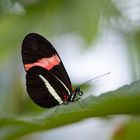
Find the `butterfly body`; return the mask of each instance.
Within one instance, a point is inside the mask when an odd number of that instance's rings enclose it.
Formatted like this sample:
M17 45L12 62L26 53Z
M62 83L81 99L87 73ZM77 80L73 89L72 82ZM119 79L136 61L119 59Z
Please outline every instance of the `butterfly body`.
M23 41L22 46L22 58L24 67L27 74L26 75L26 81L27 91L31 99L38 105L45 108L50 108L59 105L63 104L67 104L71 102L75 102L81 98L78 97L84 95L78 86L75 90L72 89L72 85L70 79L60 58L57 52L51 43L46 39L40 35L35 33L31 33L27 35Z

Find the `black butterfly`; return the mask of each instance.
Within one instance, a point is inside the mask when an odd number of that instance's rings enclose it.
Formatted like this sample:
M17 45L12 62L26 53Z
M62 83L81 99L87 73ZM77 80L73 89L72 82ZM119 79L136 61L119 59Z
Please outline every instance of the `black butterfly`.
M31 33L27 35L23 41L22 46L22 58L25 70L27 72L26 77L26 81L27 91L32 100L38 105L45 108L50 108L59 105L63 104L67 104L71 102L75 102L81 98L79 97L83 95L83 93L78 86L75 90L72 89L72 85L69 77L59 56L57 52L51 43L46 39L40 35L35 33Z

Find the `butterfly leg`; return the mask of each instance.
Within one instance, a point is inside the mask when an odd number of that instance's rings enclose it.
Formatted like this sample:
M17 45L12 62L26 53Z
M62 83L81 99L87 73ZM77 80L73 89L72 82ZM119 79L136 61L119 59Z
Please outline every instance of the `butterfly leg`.
M47 119L50 119L54 117L59 110L60 109L60 105L58 105L55 111L50 114L48 118L47 116Z

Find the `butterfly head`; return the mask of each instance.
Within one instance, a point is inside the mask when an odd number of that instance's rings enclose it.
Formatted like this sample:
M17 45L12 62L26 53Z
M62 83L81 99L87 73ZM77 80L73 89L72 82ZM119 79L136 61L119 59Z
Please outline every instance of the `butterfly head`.
M80 89L80 87L77 87L71 94L70 96L69 94L68 101L69 102L74 102L80 99L80 97L78 97L83 95L83 93Z

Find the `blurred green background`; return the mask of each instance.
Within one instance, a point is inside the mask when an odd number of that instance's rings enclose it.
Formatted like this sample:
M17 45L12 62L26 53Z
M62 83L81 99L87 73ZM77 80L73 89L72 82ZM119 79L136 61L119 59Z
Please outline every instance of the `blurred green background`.
M100 68L104 71L99 72L99 74L104 72L113 71L110 67L118 66L124 70L119 71L120 69L115 73L116 77L120 77L120 81L110 78L110 83L108 83L110 86L108 90L111 90L123 85L139 79L140 77L140 10L140 1L136 0L133 1L129 0L122 1L118 0L72 0L70 1L58 0L0 0L0 117L2 118L24 116L37 115L45 111L33 103L29 98L26 92L25 83L25 74L22 63L21 56L21 45L25 35L31 32L36 32L48 38L56 47L58 42L58 49L64 60L64 64L67 63L66 68L72 77L72 81L76 81L77 77L77 73L73 74L72 70L78 69L79 73L81 72L80 79L82 74L89 75L91 72L82 71L82 67L78 68L81 64L79 61L84 57L84 61L82 61L87 69L91 69L96 76ZM106 131L103 133L102 131L87 125L87 126L98 132L96 140L104 139L105 140L111 139L120 140L124 139L124 135L131 135L130 132L135 131L135 129L140 127L140 124L131 130L131 127L137 124L135 119L117 131L114 131L113 123L107 119L102 123L108 124L109 122L111 131ZM65 134L63 138L61 133L55 132L45 133L49 140L58 138L65 139L70 131L66 132L64 131ZM86 139L92 139L93 135L91 130L83 130L81 138L84 134ZM67 51L71 50L71 53L66 57L65 53ZM0 129L0 135L7 132L2 129ZM124 58L117 61L113 61L115 56L117 58ZM127 134L122 132L123 128L126 128ZM106 69L103 64L111 66ZM105 51L106 56L102 57L99 54L104 54ZM103 120L92 121L101 123ZM130 140L130 137L125 137L125 140ZM98 137L101 135L108 135L105 137ZM95 55L92 62L92 57L86 57ZM82 78L82 81L91 77ZM112 52L107 46L111 46ZM80 128L74 128L75 132ZM109 58L105 61L104 57L108 57ZM114 84L109 84L114 80ZM114 86L115 82L119 86ZM137 136L134 140L139 140ZM79 84L81 79L76 82ZM123 56L116 55L114 54L120 54ZM108 60L111 59L112 63ZM114 40L118 40L115 43ZM98 53L95 54L96 50ZM30 138L35 139L36 137ZM76 64L69 64L74 63Z

